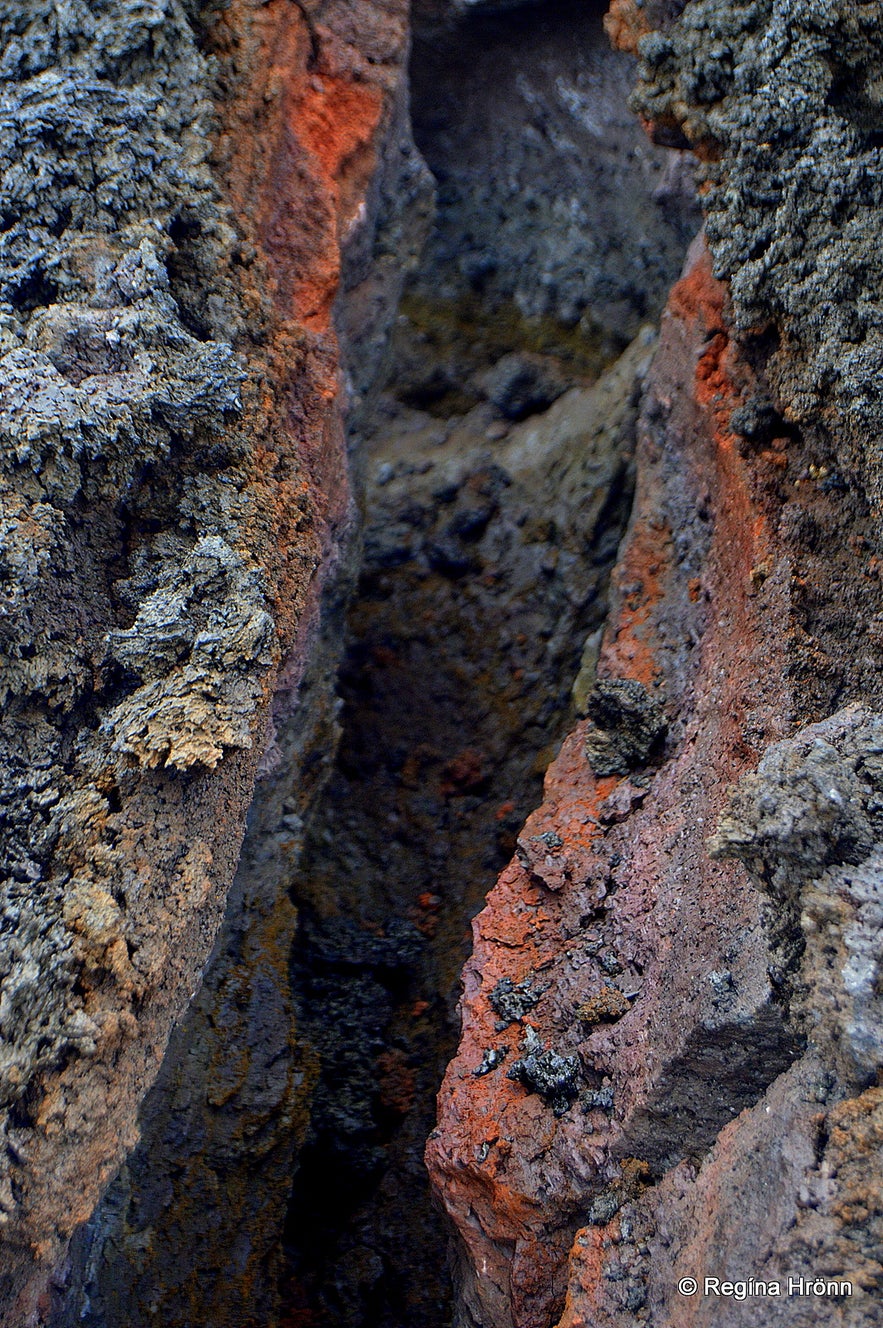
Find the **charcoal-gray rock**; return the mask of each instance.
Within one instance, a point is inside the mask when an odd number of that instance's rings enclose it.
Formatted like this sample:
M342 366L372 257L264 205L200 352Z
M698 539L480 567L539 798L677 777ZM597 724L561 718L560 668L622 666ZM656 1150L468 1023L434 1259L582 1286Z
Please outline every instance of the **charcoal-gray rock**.
M633 679L598 680L586 701L586 710L592 723L586 731L585 748L593 772L600 777L626 774L644 764L659 750L667 730L667 723L662 706L641 683Z
M522 1054L507 1073L507 1077L521 1083L530 1091L539 1094L557 1117L565 1114L579 1093L578 1084L581 1073L581 1065L578 1055L561 1055L552 1048L546 1048L534 1029L529 1024L525 1030L522 1048Z

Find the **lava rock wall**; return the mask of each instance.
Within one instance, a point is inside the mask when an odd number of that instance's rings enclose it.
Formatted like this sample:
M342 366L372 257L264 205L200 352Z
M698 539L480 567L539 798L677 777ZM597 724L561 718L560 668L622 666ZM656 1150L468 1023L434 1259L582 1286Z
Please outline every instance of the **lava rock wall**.
M544 799L475 925L474 953L464 972L463 1039L439 1097L439 1124L426 1153L438 1192L458 1229L463 1325L735 1324L821 1322L880 1323L879 1056L879 830L875 824L880 682L878 342L880 5L613 4L608 30L642 58L635 106L659 142L696 149L707 227L669 301L638 427L636 506L613 579L617 593L582 720L547 773ZM851 1297L740 1300L678 1294L679 1278L851 1278Z
M265 1322L273 1313L274 1243L316 1070L292 1023L287 959L295 920L284 886L337 737L330 681L355 560L334 307L349 350L345 374L355 422L370 408L406 256L417 247L430 192L407 132L405 0L0 1L0 318L3 721L0 748L6 875L0 890L0 1314L6 1323ZM881 1323L880 911L881 471L881 4L843 0L612 0L609 34L641 60L634 106L657 142L698 155L706 229L669 301L637 424L637 492L597 666L588 658L576 693L583 716L548 772L544 797L479 919L464 981L462 1046L446 1077L428 1157L437 1190L459 1234L459 1322L505 1328L756 1323L757 1304L678 1298L678 1277L849 1276L855 1294L824 1306L826 1322ZM819 1309L796 1298L763 1306L771 1322L797 1326ZM452 7L425 3L426 22L446 20ZM231 892L250 804L252 827Z
M64 1249L137 1139L137 1109L158 1070L170 1032L197 988L221 923L258 771L328 729L328 697L308 688L295 722L297 686L321 646L317 623L321 590L350 524L337 343L331 320L344 249L370 249L378 232L380 161L400 158L407 31L405 6L238 2L219 7L164 0L155 3L0 6L3 74L2 263L3 783L6 863L0 948L3 1120L0 1315L12 1325L46 1320L67 1297ZM198 1069L167 1072L204 1128L193 1135L206 1154L189 1200L203 1218L214 1201L211 1158L237 1151L228 1140L239 1129L247 1150L277 1111L290 1123L304 1071L292 1066L287 1025L266 1013L283 1004L289 927L283 892L247 865L235 898L230 973L214 983L216 1041L201 1044ZM225 1063L203 1087L235 1021L252 1018L240 1045L277 1069L268 1081ZM282 805L255 810L276 836L264 854L286 853ZM176 1314L195 1293L189 1268L176 1268ZM216 1115L243 1084L252 1098L236 1102L237 1126ZM253 1255L234 1253L239 1277L251 1279ZM358 290L360 273L351 265L345 283ZM118 1266L116 1296L126 1305Z

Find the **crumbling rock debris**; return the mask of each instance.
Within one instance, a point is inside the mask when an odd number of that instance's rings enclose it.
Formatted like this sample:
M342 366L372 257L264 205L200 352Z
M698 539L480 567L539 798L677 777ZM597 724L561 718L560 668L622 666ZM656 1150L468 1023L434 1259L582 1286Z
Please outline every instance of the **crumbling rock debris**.
M650 1169L647 1163L641 1159L627 1158L620 1163L619 1174L609 1187L594 1199L589 1210L588 1220L591 1225L603 1227L608 1225L614 1216L627 1201L636 1197L640 1192L642 1185L648 1182Z
M484 375L481 385L490 401L509 420L520 420L528 415L545 409L565 391L568 385L559 365L555 361L527 352L511 352L504 356Z
M622 822L630 815L635 808L641 805L648 795L648 787L642 787L626 779L621 782L605 800L599 809L599 817L602 823L608 824Z

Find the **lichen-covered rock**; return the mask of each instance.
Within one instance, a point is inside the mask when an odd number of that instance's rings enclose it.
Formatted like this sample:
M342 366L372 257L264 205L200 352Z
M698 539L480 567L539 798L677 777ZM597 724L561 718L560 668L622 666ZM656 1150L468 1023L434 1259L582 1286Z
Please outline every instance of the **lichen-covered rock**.
M527 1024L519 1058L507 1073L508 1078L519 1082L529 1090L538 1094L557 1116L563 1116L577 1095L581 1072L579 1057L572 1055L561 1055L551 1047L545 1047L533 1028Z
M883 1064L883 1005L879 996L883 945L880 928L883 899L883 819L883 717L855 704L767 749L757 769L739 782L708 846L713 855L743 860L781 909L794 911L805 937L794 1007L804 1022L806 1038L823 1051L825 1064L835 1066L841 1083L862 1087Z
M621 2L612 6L611 33L642 58L634 106L663 142L677 134L700 155L708 238L717 277L728 280L735 328L762 344L768 329L775 327L777 344L762 349L773 399L787 420L821 437L832 461L844 472L858 470L873 502L881 502L880 459L875 441L880 427L879 402L873 386L883 368L883 335L880 330L879 293L883 272L877 235L883 192L880 140L883 117L879 0L801 0L797 4L766 0L735 5L714 0L691 0L687 5L647 6Z
M331 321L344 247L371 249L379 233L378 207L365 205L387 140L390 178L426 179L397 145L403 122L402 72L407 32L403 6L295 6L238 0L221 7L172 0L0 6L2 240L0 244L0 498L4 717L1 760L6 876L2 889L0 1100L4 1108L0 1316L17 1325L45 1319L62 1293L62 1251L135 1141L137 1107L156 1074L168 1037L199 982L221 919L264 749L300 751L328 727L328 698L314 682L297 724L287 726L311 652L318 651L317 610L327 567L350 522L336 342ZM242 980L259 1006L284 1005L291 909L270 872L263 897L246 909L241 930L278 934L267 972ZM287 1065L266 1100L300 1102L288 1032L268 1060ZM387 291L365 321L366 341L382 342L381 322L401 278L386 272ZM273 803L274 845L284 810Z

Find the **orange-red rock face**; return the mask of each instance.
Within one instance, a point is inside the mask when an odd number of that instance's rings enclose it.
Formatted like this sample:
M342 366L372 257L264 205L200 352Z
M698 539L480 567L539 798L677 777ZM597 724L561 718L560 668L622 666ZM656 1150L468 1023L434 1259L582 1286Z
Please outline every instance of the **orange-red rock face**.
M225 12L215 36L240 78L239 95L224 106L225 126L221 141L233 206L254 230L271 267L276 304L310 330L327 333L338 288L342 247L364 218L378 153L401 82L401 65L407 42L406 6L322 4L312 7L309 25L303 9L277 0L264 6L236 3Z
M562 1312L567 1278L566 1328L595 1322L612 1256L602 1250L602 1231L629 1194L705 1152L729 1121L754 1103L799 1054L799 1037L787 1019L788 941L762 925L762 895L741 865L712 860L706 846L734 781L813 709L802 686L817 646L799 622L793 596L799 551L793 538L793 507L819 513L831 508L817 485L800 485L799 440L782 438L757 456L736 437L730 415L755 389L754 374L725 329L726 289L713 278L706 249L699 242L670 298L639 424L638 485L633 515L614 576L615 600L601 651L599 678L637 680L665 709L669 727L663 758L641 761L625 776L595 777L585 749L592 722L580 723L547 773L544 801L519 838L520 855L503 874L474 925L474 953L464 972L463 1037L439 1096L439 1125L426 1150L433 1181L464 1247L466 1322L541 1328ZM524 1049L529 1024L547 1049L578 1060L566 1110L535 1082L507 1073ZM501 979L531 984L521 1020L506 1024L491 1000ZM475 1073L488 1049L507 1050L500 1066L477 1078ZM628 1186L621 1164L630 1157L645 1163L643 1179ZM622 1010L624 994L630 1008L611 1022L596 1022L595 1009ZM644 1283L636 1280L632 1312L641 1308Z
M339 408L330 409L339 389L336 342L331 317L340 282L342 251L369 222L370 193L381 149L400 100L407 35L407 6L322 4L306 10L282 0L259 5L244 0L225 11L212 37L229 73L233 93L223 104L218 159L233 210L252 237L265 262L246 286L246 298L259 302L268 290L281 321L274 340L267 392L289 389L284 427L302 435L301 452L312 473L314 492L327 520L340 521L348 504L348 486L342 461ZM296 375L297 363L306 354L311 371L309 384ZM279 495L286 510L298 510L292 496Z

